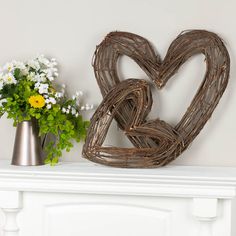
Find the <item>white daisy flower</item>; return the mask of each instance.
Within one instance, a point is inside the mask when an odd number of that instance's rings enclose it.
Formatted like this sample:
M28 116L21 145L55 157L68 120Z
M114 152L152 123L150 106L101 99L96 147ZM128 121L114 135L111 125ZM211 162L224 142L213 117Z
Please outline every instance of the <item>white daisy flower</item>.
M36 60L31 60L26 63L32 68L36 70L39 70L40 69L40 65L38 61Z
M21 74L24 76L28 75L29 71L28 68L25 67L25 69L21 69Z
M66 110L63 106L62 111L64 113L66 113Z
M51 76L47 78L50 80L48 81L53 81L54 79L55 78Z
M61 92L56 92L55 95L56 98L61 98L65 95Z
M14 66L13 62L10 62L6 63L3 67L3 69L9 72L13 71L14 70Z
M49 63L49 67L54 67L58 65L59 64L55 61L57 60L53 61L51 59L50 65Z
M60 98L64 96L63 95L61 92L56 92L55 95L56 98Z
M46 78L44 74L40 74L40 78L41 82L46 82L47 79Z
M49 85L47 84L45 84L41 83L38 90L40 94L48 93L48 89Z
M35 81L41 82L41 76L38 74L36 74L34 78Z
M25 64L22 62L16 61L14 61L12 62L15 68L17 68L21 70L25 70L26 68Z
M17 81L13 75L14 74L8 73L4 76L3 80L5 83L6 84L16 84L17 82Z
M43 55L39 55L41 56L38 56L38 61L43 64L47 66L49 66L47 65L51 62Z
M47 104L46 108L49 109L51 109L52 105L51 104Z
M35 89L37 89L42 85L40 84L42 83L39 82L35 83L34 87L35 85Z
M76 109L74 108L71 109L71 114L74 115L76 114Z
M56 104L56 99L53 97L52 97L47 98L49 99L50 103L55 104Z
M35 75L37 75L33 72L30 72L28 76L27 77L28 80L33 81L37 81L35 79Z
M34 81L41 82L46 82L46 78L44 74L37 74L31 72L30 75L32 73L32 79L30 80Z

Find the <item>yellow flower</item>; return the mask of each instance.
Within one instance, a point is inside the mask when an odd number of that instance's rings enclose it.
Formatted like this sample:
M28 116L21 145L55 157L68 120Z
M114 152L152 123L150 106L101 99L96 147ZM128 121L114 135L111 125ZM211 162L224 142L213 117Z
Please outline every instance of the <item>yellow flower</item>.
M39 95L34 95L36 96L30 96L30 99L29 97L28 101L32 107L37 108L42 108L45 104L45 100L43 96Z

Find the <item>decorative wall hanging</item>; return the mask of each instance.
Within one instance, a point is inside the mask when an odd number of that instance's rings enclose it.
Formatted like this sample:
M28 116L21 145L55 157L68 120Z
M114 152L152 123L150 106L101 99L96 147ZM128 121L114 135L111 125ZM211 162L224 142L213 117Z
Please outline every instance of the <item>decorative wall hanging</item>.
M131 33L123 32L113 32L108 34L101 44L97 47L94 59L94 70L97 81L104 99L92 117L85 144L83 148L83 156L91 161L110 166L139 168L148 167L156 167L165 165L177 158L189 145L199 133L211 116L223 93L227 85L229 76L230 66L230 60L228 52L221 39L214 33L202 30L193 30L181 33L171 44L163 61L159 57L150 43L142 37ZM187 110L175 128L158 118L154 120L147 120L147 116L151 109L152 105L152 96L148 82L144 80L132 79L125 80L121 82L118 76L117 65L120 56L125 55L133 59L143 70L157 87L160 90L168 81L189 58L199 53L205 54L206 72L203 80ZM114 118L117 122L119 127L125 134L134 146L134 148L110 147L104 147L103 143L105 139L110 125Z

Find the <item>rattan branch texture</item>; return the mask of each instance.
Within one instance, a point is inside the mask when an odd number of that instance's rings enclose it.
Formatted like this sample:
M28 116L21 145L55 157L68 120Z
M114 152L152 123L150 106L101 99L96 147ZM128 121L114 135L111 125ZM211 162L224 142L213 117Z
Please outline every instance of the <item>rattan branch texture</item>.
M94 70L97 81L104 99L92 117L85 144L83 148L83 156L91 161L109 166L139 168L156 167L165 165L177 158L189 145L199 133L211 116L223 93L227 85L229 76L230 66L230 60L228 52L221 39L214 33L202 30L194 30L181 33L171 44L163 61L160 58L156 53L152 45L144 38L134 34L125 32L110 32L96 50L94 60ZM168 81L189 58L200 53L205 54L206 70L204 78L197 92L184 115L175 128L158 118L154 120L147 120L147 116L151 110L152 104L152 95L150 89L150 85L147 81L139 79L128 79L121 82L118 76L117 65L120 56L125 55L133 59L149 77L151 82L161 89ZM110 125L113 119L117 121L119 128L124 132L135 148L104 147L103 143L105 139Z

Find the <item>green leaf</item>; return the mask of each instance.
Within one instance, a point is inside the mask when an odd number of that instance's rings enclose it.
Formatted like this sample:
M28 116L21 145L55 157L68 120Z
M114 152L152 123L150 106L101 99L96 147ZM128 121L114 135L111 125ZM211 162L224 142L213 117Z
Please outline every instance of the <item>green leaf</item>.
M19 79L20 71L19 67L18 69L17 67L14 71L14 77L18 79Z
M49 121L53 121L54 119L53 115L50 114L47 119Z
M35 116L36 119L39 119L41 116L41 114L37 113Z
M51 165L54 166L58 163L58 157L54 157L51 161Z

